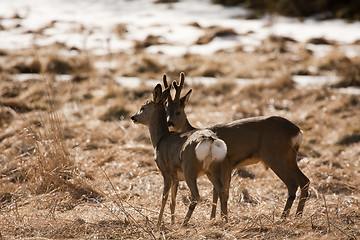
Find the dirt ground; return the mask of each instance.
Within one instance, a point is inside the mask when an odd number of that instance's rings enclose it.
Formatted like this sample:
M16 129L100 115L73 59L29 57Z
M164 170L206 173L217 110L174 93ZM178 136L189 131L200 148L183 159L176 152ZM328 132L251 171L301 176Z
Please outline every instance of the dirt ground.
M324 56L317 56L302 43L278 36L271 36L251 54L239 47L230 51L220 51L210 56L190 55L172 57L161 54L148 54L144 49L157 41L138 43L132 53L113 53L107 56L98 56L58 44L45 47L0 52L0 239L168 239L360 239L360 213L359 209L360 187L360 95L345 94L344 87L359 87L360 57L347 57L342 50L345 46L331 42L332 50ZM297 197L288 220L279 218L287 197L286 187L271 170L267 170L260 164L233 171L228 208L230 221L227 225L218 215L216 220L209 220L213 187L205 177L198 178L198 183L202 200L197 206L187 227L180 227L189 203L189 192L185 183L181 183L177 198L176 223L171 225L168 204L165 211L164 222L159 228L156 223L161 201L163 181L154 161L154 153L147 128L131 123L130 118L151 95L153 86L125 87L116 81L117 76L138 77L145 81L153 79L160 81L163 73L167 73L170 79L177 79L182 70L188 77L201 76L218 78L218 83L209 86L198 84L191 86L193 93L186 109L190 122L199 127L246 117L278 115L291 120L304 131L303 143L300 148L298 166L311 181L310 194L302 217L295 217L294 212L298 201ZM337 75L341 81L333 86L315 87L300 87L292 81L292 75L324 76ZM253 79L253 83L243 86L235 82L236 77ZM97 68L95 62L108 62L111 67ZM58 80L58 74L67 74L68 80ZM19 81L24 75L27 80ZM186 84L185 91L191 87Z

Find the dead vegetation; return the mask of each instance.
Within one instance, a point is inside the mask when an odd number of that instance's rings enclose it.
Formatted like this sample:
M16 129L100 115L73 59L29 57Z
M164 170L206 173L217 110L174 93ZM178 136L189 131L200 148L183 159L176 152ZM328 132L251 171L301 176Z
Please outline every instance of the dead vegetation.
M224 28L216 26L211 26L207 28L203 30L205 30L205 34L198 39L195 43L200 45L207 44L217 37L229 37L238 35L238 33L236 33L236 31L230 28Z
M120 102L133 91L118 87L115 82L105 85L99 80L89 83L74 83L73 94L79 94L85 85L94 97L80 101L75 98L56 107L59 112L34 110L20 115L16 114L7 106L2 106L4 113L1 139L1 186L0 198L1 224L0 231L3 237L30 238L135 238L148 239L154 237L197 239L201 237L218 238L257 238L264 239L293 238L322 238L333 239L342 238L355 239L360 236L358 228L360 220L358 198L360 193L358 187L359 131L351 127L358 119L359 103L355 98L325 90L298 90L284 81L285 77L274 84L241 88L232 82L220 83L211 87L196 86L188 109L190 121L206 125L221 121L228 121L241 117L259 115L282 115L297 123L304 131L304 142L300 150L300 166L311 179L311 195L302 218L278 219L283 206L282 197L286 195L286 189L274 174L257 165L246 168L246 174L233 174L229 201L230 223L226 224L220 220L208 221L211 202L211 185L206 179L199 179L203 199L196 211L195 217L188 228L180 228L180 222L189 202L187 186L181 184L176 215L177 223L171 227L167 221L160 229L153 225L158 213L161 190L161 177L155 165L147 130L141 127L132 125L127 117L122 118L98 119L99 113L106 111L108 101ZM147 90L124 107L132 113L151 93ZM54 99L65 96L61 93L67 88L65 82L57 85L60 96L55 94ZM17 95L22 96L29 83L25 83ZM47 101L45 96L37 101ZM100 90L102 95L95 94ZM76 108L68 107L77 104ZM120 104L118 109L125 108Z
M135 45L135 49L140 50L149 47L153 45L157 45L162 44L161 39L161 37L159 36L148 35L143 41L136 41Z
M341 18L351 20L360 20L359 2L355 0L348 0L343 2L339 2L330 0L325 0L313 2L306 2L295 0L283 0L279 1L273 0L212 0L212 2L223 5L228 6L232 6L240 4L245 7L253 10L258 17L262 16L265 14L277 14L285 16L297 17L301 18L305 17L314 16L319 20L338 18Z
M358 126L360 111L358 96L337 92L337 87L358 86L359 58L343 55L338 44L332 46L334 50L319 58L302 43L272 35L251 53L237 47L234 51L219 51L210 56L188 54L178 57L147 53L144 49L153 44L163 44L159 37L149 38L131 53L111 53L117 67L112 70L95 67L97 61L108 61L108 56L95 56L81 52L71 57L62 55L69 47L56 45L37 49L37 58L32 50L15 51L9 50L0 55L1 69L0 86L0 236L5 239L18 238L51 238L180 239L241 239L245 238L272 239L294 238L299 239L356 239L360 237L359 190L360 131ZM150 96L153 86L131 89L116 82L117 75L160 80L163 73L176 80L180 71L184 71L190 77L198 76L217 77L219 82L213 85L195 84L187 110L190 121L199 127L246 117L264 115L280 115L296 123L304 132L303 144L300 149L299 166L311 180L310 196L301 219L292 215L286 220L279 218L287 192L285 187L272 172L258 164L233 172L229 203L230 221L227 225L219 219L209 221L212 191L211 184L204 178L199 178L198 183L202 197L188 228L181 228L180 224L189 203L186 184L180 184L175 226L168 221L160 227L155 226L160 204L162 179L153 159L153 152L147 129L132 124L128 117ZM321 75L330 73L342 77L338 86L299 89L292 79L293 74ZM243 86L233 80L239 78L250 78L250 84ZM64 81L56 81L57 74L70 74L71 78ZM119 25L115 30L124 38L127 26ZM24 81L17 81L18 73L34 76ZM169 219L170 208L166 207L164 219ZM214 29L208 29L212 38L218 34ZM226 29L227 34L236 34Z

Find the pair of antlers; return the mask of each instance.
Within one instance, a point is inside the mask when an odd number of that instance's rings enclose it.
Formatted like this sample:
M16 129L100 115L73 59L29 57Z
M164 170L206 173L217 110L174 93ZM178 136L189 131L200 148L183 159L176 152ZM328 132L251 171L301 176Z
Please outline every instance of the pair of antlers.
M170 94L169 93L168 100L168 101L173 102L171 101L177 102L175 101L180 101L180 95L184 85L185 74L182 71L180 74L180 82L181 83L177 84L175 79L172 83L173 88L174 87L176 92L175 95L174 99L172 99ZM167 82L167 78L165 74L163 76L163 82L165 89L169 87Z

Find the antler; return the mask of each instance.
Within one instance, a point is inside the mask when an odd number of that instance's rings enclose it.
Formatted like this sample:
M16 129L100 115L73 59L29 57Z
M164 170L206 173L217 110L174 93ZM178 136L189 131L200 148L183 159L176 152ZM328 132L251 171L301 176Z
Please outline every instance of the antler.
M168 87L167 78L166 74L163 75L163 80L164 88L166 89Z
M184 81L185 75L182 71L180 74L180 81L179 85L177 85L175 80L172 82L174 83L172 83L176 91L174 101L179 101L180 97L180 94L184 84Z
M165 73L163 76L163 81L164 89L170 88L171 90L171 85L169 86L167 82L167 77ZM167 98L168 102L172 102L172 98L170 93L169 93Z

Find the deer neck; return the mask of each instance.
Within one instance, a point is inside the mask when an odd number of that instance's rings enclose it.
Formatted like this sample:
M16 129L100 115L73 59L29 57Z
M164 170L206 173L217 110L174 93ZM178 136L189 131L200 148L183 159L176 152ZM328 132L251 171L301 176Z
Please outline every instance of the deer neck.
M156 108L153 119L152 119L150 124L149 127L150 136L153 147L156 148L164 137L170 133L168 128L167 125L166 116L166 112L164 107L163 104L159 104Z
M186 118L184 126L182 127L180 131L183 132L191 131L192 130L197 129L191 125L187 118Z

